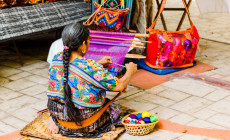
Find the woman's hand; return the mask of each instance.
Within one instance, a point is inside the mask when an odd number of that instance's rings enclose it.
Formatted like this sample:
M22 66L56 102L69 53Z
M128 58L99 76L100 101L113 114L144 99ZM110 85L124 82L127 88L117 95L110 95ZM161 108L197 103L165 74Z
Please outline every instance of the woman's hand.
M126 70L127 70L124 76L123 77L119 79L118 85L112 90L115 91L123 91L127 86L132 76L137 70L137 65L132 62L129 62L131 63L124 65L126 66Z
M103 65L103 66L107 66L107 65L112 63L112 58L109 56L103 56L99 61L98 59L97 63Z
M127 72L131 73L132 76L135 72L136 74L137 68L137 64L136 64L132 62L131 62L127 64L125 64Z

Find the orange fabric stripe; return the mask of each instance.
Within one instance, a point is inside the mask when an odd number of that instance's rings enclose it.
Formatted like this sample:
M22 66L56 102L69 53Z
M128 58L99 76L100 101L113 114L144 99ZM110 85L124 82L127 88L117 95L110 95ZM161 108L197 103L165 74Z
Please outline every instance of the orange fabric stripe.
M161 129L173 132L180 133L184 133L186 130L186 134L197 135L210 137L225 140L229 140L230 136L230 130L213 129L200 128L196 127L189 126L183 125L176 123L161 119L160 118L160 122L157 125L158 128Z

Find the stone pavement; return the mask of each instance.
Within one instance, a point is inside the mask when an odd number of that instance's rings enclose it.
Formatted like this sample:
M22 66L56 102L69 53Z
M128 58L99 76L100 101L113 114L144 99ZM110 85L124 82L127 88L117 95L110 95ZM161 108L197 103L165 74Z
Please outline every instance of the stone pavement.
M127 93L125 93L116 100L118 101L115 102L140 111L145 110L158 115L160 118L185 125L206 128L213 128L226 130L230 130L230 91L221 87L208 84L204 82L186 78L177 78L150 89L146 90L132 86L128 86ZM0 107L0 135L6 134L21 129L37 116L36 112L45 108L46 108L47 98L45 94L48 80L48 72L49 64L38 57L38 54L34 56L23 55L23 61L25 64L22 68L17 61L17 56L13 53L9 51L0 50ZM202 39L200 41L201 53L197 52L196 60L218 67L216 70L200 73L203 75L216 78L218 80L230 81L230 45ZM190 10L195 24L196 24L200 34L204 38L213 39L219 41L229 43L229 15L225 14L211 14L199 15L199 11L197 11L195 3L193 3ZM123 133L118 139L150 139L169 140L174 139L185 140L194 139L209 140L214 139L203 136L198 136L181 133L176 133L164 130L159 130L148 135L139 137L126 134L128 133ZM170 18L179 16L171 14L167 19L169 27L176 27L176 21L170 20ZM108 97L112 97L112 93L107 93ZM178 0L173 1L172 3L179 3ZM222 22L228 20L228 24ZM169 13L164 16L170 15Z
M160 118L185 125L194 126L204 128L212 128L230 130L230 91L222 88L207 84L203 82L190 79L181 79L177 78L150 89L146 90L132 86L127 87L127 92L120 96L116 102L131 108L141 111L145 110L158 115ZM21 129L37 116L36 112L45 108L46 108L47 98L45 94L47 86L48 78L47 73L49 65L47 62L36 59L36 58L26 56L22 57L25 64L22 68L18 63L13 61L14 57L8 57L13 55L8 51L2 51L0 59L5 61L0 62L0 89L1 93L0 100L0 134L6 134ZM220 43L203 40L200 41L200 46L202 46L202 53L197 53L196 60L216 66L218 69L202 73L204 75L216 78L220 80L230 80L230 65L228 59L230 56L230 45L225 45ZM141 138L150 139L153 137L156 139L212 139L201 136L197 136L179 133L175 133L163 130L157 131ZM139 137L131 136L125 133L120 136L120 139L138 139ZM108 97L112 97L112 93L108 93Z

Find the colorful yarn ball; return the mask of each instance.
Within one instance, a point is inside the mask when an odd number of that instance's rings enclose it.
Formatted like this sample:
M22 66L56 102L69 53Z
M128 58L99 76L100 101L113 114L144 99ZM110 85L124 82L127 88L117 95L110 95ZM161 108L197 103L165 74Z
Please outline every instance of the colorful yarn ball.
M145 122L143 121L138 121L142 124L145 124Z
M145 117L144 119L143 117L143 121L146 123L150 123L151 122L149 117Z
M149 112L145 112L147 111L143 112L142 113L142 118L149 117L150 117L150 116Z
M124 123L130 123L130 121L129 120L125 120Z
M140 122L136 122L136 124L142 124Z
M125 119L131 121L133 119L129 117L128 117Z
M138 122L137 119L133 119L132 118L131 123L135 123Z
M136 115L135 114L131 114L128 116L132 119L137 119Z
M141 118L139 118L138 121L143 121L143 119Z
M142 113L139 113L136 115L137 119L143 118L142 117Z
M155 122L159 119L155 116L151 116L150 119L151 123Z

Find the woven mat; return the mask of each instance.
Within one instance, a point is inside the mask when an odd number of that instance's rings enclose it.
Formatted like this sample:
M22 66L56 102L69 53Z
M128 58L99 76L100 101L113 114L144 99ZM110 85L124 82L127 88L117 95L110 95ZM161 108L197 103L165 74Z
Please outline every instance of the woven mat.
M85 139L90 140L93 138L86 139L88 138L71 138L63 136L60 134L52 134L48 132L46 128L48 120L50 115L48 111L47 111L43 113L40 113L40 115L22 129L20 132L21 135L33 137L44 139L61 140L81 140ZM99 138L95 138L98 140L103 140L107 139L111 140L117 138L119 134L123 132L125 130L124 127L117 127L115 131L111 131L104 134L103 137ZM130 113L136 111L125 107L122 107L122 116L123 116Z

